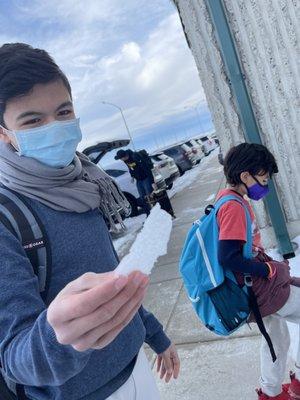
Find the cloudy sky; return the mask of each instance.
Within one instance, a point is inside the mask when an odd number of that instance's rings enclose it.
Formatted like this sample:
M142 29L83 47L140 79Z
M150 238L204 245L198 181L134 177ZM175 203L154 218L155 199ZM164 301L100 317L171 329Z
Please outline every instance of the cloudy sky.
M20 41L48 50L62 68L70 80L73 91L76 113L81 119L81 124L84 136L83 146L105 138L126 137L126 130L119 111L113 106L102 104L102 100L121 106L137 147L146 147L150 149L168 144L186 137L191 137L213 128L205 97L191 53L187 46L177 12L170 0L53 0L49 1L33 0L1 0L1 8L7 12L0 14L1 31L0 36L0 43Z

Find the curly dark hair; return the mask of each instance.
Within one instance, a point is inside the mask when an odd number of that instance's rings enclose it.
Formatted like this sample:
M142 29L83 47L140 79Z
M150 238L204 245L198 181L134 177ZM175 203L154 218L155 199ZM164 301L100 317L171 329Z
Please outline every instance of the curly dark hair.
M252 176L257 175L262 175L268 172L271 177L274 173L278 173L278 169L276 161L272 153L264 146L260 144L247 143L243 143L231 148L226 155L224 161L224 173L229 184L233 185L237 185L242 183L240 176L242 172L248 171Z

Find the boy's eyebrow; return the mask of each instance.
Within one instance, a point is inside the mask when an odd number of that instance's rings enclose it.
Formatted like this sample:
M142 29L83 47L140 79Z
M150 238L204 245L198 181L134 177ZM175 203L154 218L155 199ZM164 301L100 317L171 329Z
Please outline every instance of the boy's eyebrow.
M38 115L42 115L42 113L34 111L28 111L26 112L25 112L19 115L16 120L18 121L19 120L29 116Z
M73 107L73 103L71 101L67 101L63 103L55 110L58 111L63 108L66 107L70 106Z
M42 115L43 113L35 111L27 111L23 113L22 113L17 117L17 121L26 117L35 115ZM73 106L73 103L71 101L67 101L63 103L55 110L56 112L60 110L65 107L70 106L74 107Z

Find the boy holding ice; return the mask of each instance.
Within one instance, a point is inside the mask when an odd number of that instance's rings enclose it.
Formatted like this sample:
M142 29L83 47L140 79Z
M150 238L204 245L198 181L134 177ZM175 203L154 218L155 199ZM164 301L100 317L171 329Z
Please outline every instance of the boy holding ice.
M0 49L0 187L9 189L22 198L35 212L43 224L51 245L52 259L51 278L45 304L40 296L37 278L19 240L4 225L0 224L1 245L0 250L1 272L0 313L0 353L1 367L8 382L18 384L19 398L91 400L158 400L159 394L143 349L143 343L147 342L157 354L161 376L168 381L179 374L179 361L175 347L171 343L158 320L141 306L149 281L148 276L136 271L126 276L119 276L113 272L118 263L104 219L112 217L107 209L107 199L115 211L121 204L115 204L114 186L107 175L76 150L82 136L73 106L71 88L66 77L47 52L21 43L5 44Z

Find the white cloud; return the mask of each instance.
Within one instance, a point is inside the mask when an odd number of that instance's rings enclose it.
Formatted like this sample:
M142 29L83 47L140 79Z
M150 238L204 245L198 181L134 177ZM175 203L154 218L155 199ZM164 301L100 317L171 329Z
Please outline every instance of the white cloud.
M36 35L31 44L47 49L71 80L77 113L81 117L83 130L86 140L112 135L127 134L119 110L102 104L102 99L114 103L123 108L128 124L135 135L142 134L143 130L165 121L169 118L183 114L185 106L199 102L205 98L193 58L187 46L179 18L169 0L126 0L126 2L119 0L54 0L47 2L32 0L29 5L18 6L22 13L18 18L24 18L39 24L40 31L50 26L47 35Z
M29 3L16 3L16 5L24 15L25 13L32 18L44 19L48 21L52 19L56 19L59 15L60 19L64 20L69 24L87 24L99 21L107 21L108 19L117 18L122 11L121 4L118 0L101 0L101 2L93 0L54 0L41 2L40 0L33 0Z
M126 58L134 63L140 61L141 57L140 52L140 48L137 43L133 42L129 42L131 43L126 43L124 44L122 49L122 53L126 60Z
M83 96L80 102L83 114L93 104L100 104L101 100L114 102L123 108L132 131L141 130L161 122L170 116L184 112L184 107L189 104L194 104L204 99L204 95L193 59L186 44L179 24L177 15L173 14L164 21L152 32L144 43L128 43L123 45L119 51L108 57L103 57L86 73L85 78L80 85L75 84L75 91L79 98ZM116 109L116 114L120 118L96 118L84 126L86 134L90 135L110 132L114 135L117 130L123 130L123 123Z

